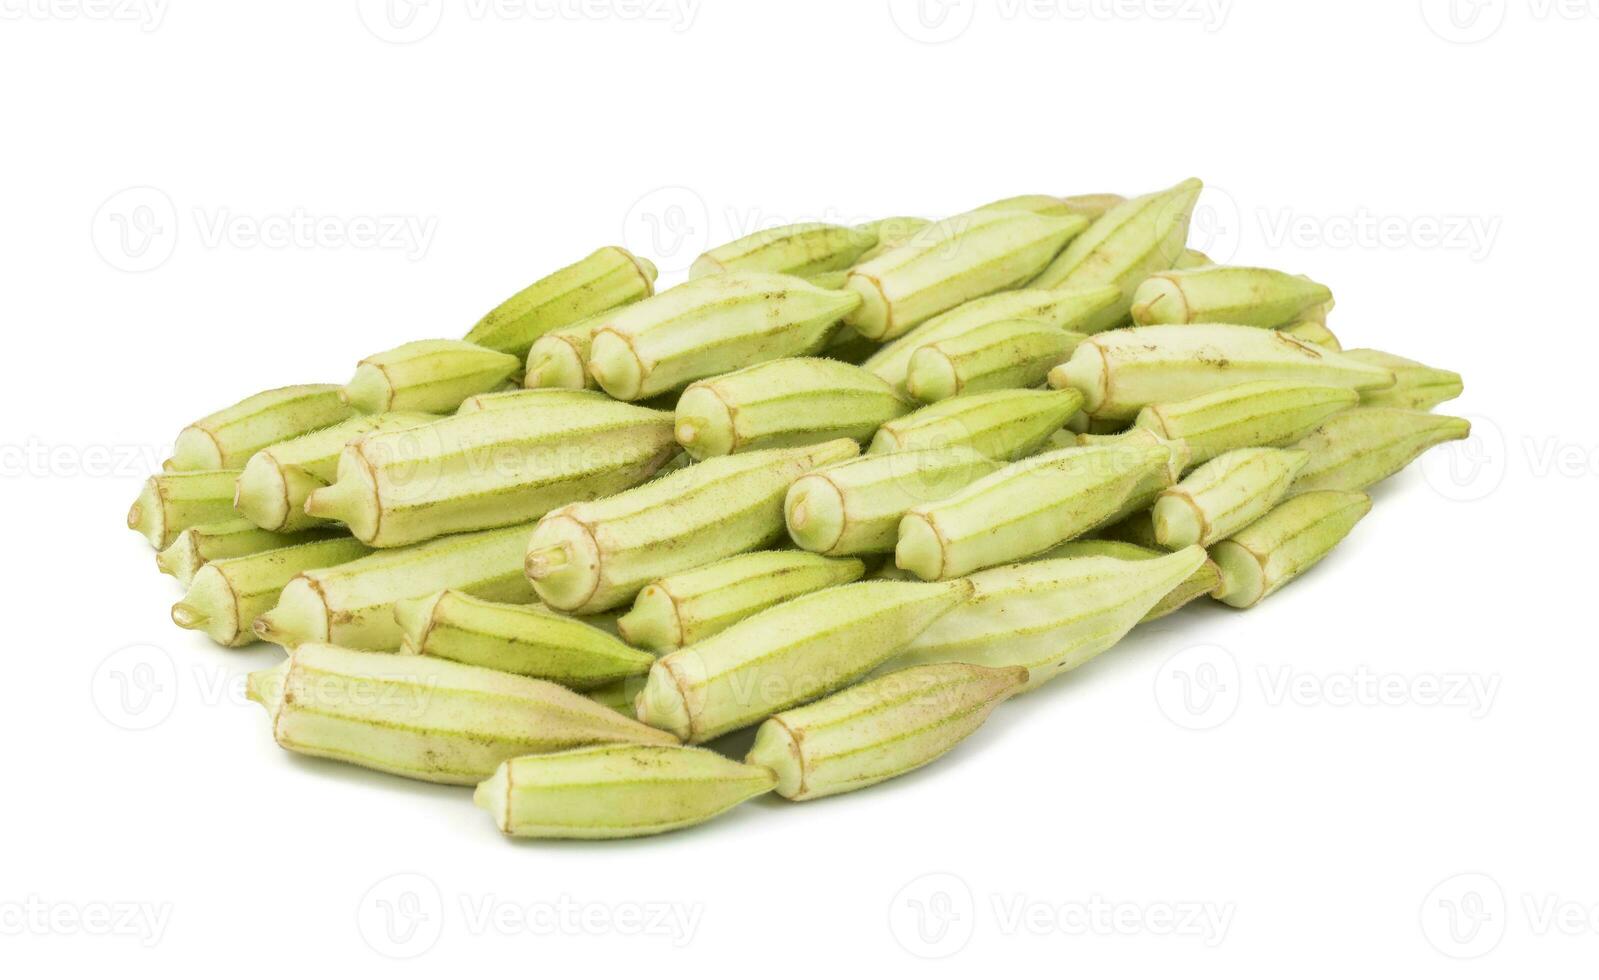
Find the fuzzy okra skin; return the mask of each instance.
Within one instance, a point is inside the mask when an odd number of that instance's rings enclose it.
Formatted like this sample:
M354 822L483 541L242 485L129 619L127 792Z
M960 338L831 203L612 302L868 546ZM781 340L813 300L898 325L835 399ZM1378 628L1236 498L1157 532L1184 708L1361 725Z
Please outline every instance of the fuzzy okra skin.
M813 222L790 225L758 231L710 250L696 258L689 271L691 278L741 271L772 272L808 278L814 275L848 269L867 251L877 244L878 237L872 230Z
M453 536L405 548L381 550L345 564L302 572L285 586L276 606L261 616L253 627L259 637L288 648L307 642L325 642L360 650L391 651L399 650L404 636L394 614L395 603L452 588L491 601L520 603L533 602L533 593L521 568L530 526L521 526Z
M708 750L689 747L616 745L585 748L508 760L475 789L474 802L493 816L500 830L511 837L554 839L619 839L654 835L703 823L751 798L772 791L778 779L768 768L740 763Z
M424 340L411 342L363 359L342 392L349 404L368 414L402 411L451 413L468 397L497 389L516 375L522 366L520 357L460 340Z
M1343 348L1339 339L1327 326L1324 322L1306 319L1276 329L1283 334L1334 352L1342 352Z
M1156 484L1171 485L1171 448L1109 445L1060 450L1025 459L977 481L943 501L912 508L901 521L894 562L926 581L946 579L1036 555L1108 522L1124 510L1129 500Z
M1244 383L1173 402L1150 405L1139 411L1134 428L1151 430L1167 438L1185 440L1191 448L1194 463L1202 463L1237 448L1287 446L1305 437L1328 418L1359 403L1360 395L1352 388L1285 381L1261 381Z
M1317 490L1293 495L1260 519L1213 546L1209 553L1222 571L1222 584L1216 594L1219 601L1236 608L1248 608L1265 599L1324 558L1370 510L1372 501L1365 493L1337 490Z
M745 761L776 773L778 794L793 801L816 799L864 788L925 766L943 756L982 725L996 707L1028 684L1030 674L1025 667L993 668L968 664L933 664L900 670L865 682L814 703L779 713L761 724Z
M676 744L672 735L643 725L556 684L432 657L356 651L319 643L296 646L279 666L250 674L247 694L267 710L276 742L283 748L302 754L338 760L414 779L457 785L474 785L491 777L502 762L521 756L602 744Z
M356 411L341 399L339 386L318 384L285 387L261 392L191 424L178 434L172 459L167 461L166 469L174 472L241 468L254 453L271 445L333 425L355 415Z
M450 589L426 597L396 601L393 612L402 632L401 653L431 656L553 682L577 691L588 691L626 678L645 675L656 658L633 648L604 630L536 604L494 603Z
M993 667L1026 667L1030 673L1027 689L1032 689L1111 648L1207 562L1203 548L1194 547L1156 558L1124 559L1098 556L1043 560L991 569L969 577L973 596L924 632L889 666L893 668L932 663L970 663Z
M1133 489L1116 512L1097 525L1096 529L1116 523L1135 513L1150 509L1161 493L1176 484L1192 463L1192 450L1183 439L1172 439L1146 429L1135 428L1123 433L1108 436L1084 435L1079 437L1078 448L1099 447L1120 447L1125 450L1158 449L1167 453L1165 466L1146 475Z
M338 533L324 528L288 533L264 530L244 517L194 526L181 532L171 545L156 555L157 565L161 572L172 576L187 588L201 567L211 561L241 557L292 545L308 543L334 536Z
M588 372L588 364L592 339L596 330L606 322L607 314L602 314L568 326L549 331L533 343L527 355L523 381L524 388L532 389L597 390L599 386Z
M191 527L230 520L238 516L233 503L234 489L240 470L173 471L154 475L146 481L127 515L127 527L137 531L159 551L170 547L181 533Z
M925 345L914 351L907 372L906 388L917 401L931 403L960 395L998 389L1028 388L1044 383L1051 369L1067 360L1086 336L1028 320L1008 320L987 325L958 336Z
M894 339L933 317L973 299L1019 286L1036 276L1067 243L1089 225L1088 220L1076 215L1049 217L1025 211L974 211L938 222L909 241L851 269L847 284L862 300L845 321L868 339L881 341Z
M781 550L755 552L738 555L656 580L641 590L631 610L618 620L619 631L627 643L663 654L706 639L765 609L807 593L856 581L864 575L865 565L858 560L829 558L803 551Z
M859 367L827 358L807 357L769 361L688 385L676 404L676 441L696 460L752 450L808 445L843 438L866 442L883 423L912 411L913 405L896 393L892 386Z
M1393 386L1393 372L1296 339L1277 331L1237 325L1164 325L1114 330L1092 336L1078 347L1070 360L1050 372L1049 383L1057 389L1074 388L1084 395L1084 409L1095 419L1114 420L1133 419L1145 406L1183 400L1247 382L1281 381L1364 390Z
M555 609L576 613L604 612L630 601L648 582L765 545L779 536L783 527L783 499L789 485L802 474L823 465L859 454L859 444L846 439L795 449L763 450L710 459L608 498L569 505L549 513L537 525L526 549L526 572L541 599Z
M403 546L452 533L525 523L572 502L608 496L648 480L678 453L671 414L607 399L566 398L529 411L479 411L396 432L367 434L350 444L339 459L337 480L307 497L305 509L310 516L339 521L357 538L377 548Z
M463 339L469 342L523 358L538 339L549 332L653 295L657 271L653 264L621 247L608 246L526 287L485 315Z
M523 412L542 412L557 406L605 404L613 400L599 391L558 388L539 388L490 392L470 397L462 402L454 415L459 416L489 411L513 410Z
M1212 323L1223 323L1273 328L1297 322L1303 315L1332 301L1331 289L1306 278L1271 269L1224 266L1211 266L1194 269L1160 271L1143 282L1134 293L1131 315L1135 325Z
M1027 456L1038 449L1070 420L1082 406L1082 396L1073 390L1051 391L1024 389L1002 389L946 399L881 425L869 448L873 454L964 446L993 459L1010 460Z
M1304 451L1267 448L1245 448L1223 453L1193 471L1178 484L1161 493L1151 509L1155 538L1162 547L1174 550L1192 545L1208 546L1245 527L1269 512L1286 494L1311 456Z
M777 712L846 687L887 661L972 592L964 579L945 583L859 582L813 592L765 610L712 637L665 656L654 665L636 706L640 720L696 744L752 724Z
M860 265L870 261L891 250L914 240L935 224L929 219L910 216L894 216L856 226L856 230L866 235L875 236L876 244L856 259L855 265Z
M337 537L277 548L248 555L211 561L197 570L184 597L171 608L172 620L182 628L202 631L214 641L225 646L242 646L258 639L253 625L258 617L276 605L283 589L291 580L307 570L329 568L366 556L370 549L347 537Z
M890 453L876 453L832 464L805 474L791 485L785 497L784 512L789 536L803 549L825 555L858 555L891 553L895 548L900 520L913 507L945 498L976 480L994 472L1004 465L965 446Z
M1462 377L1454 372L1430 367L1422 363L1369 348L1344 351L1345 356L1392 371L1396 378L1396 384L1390 388L1362 393L1362 405L1370 407L1400 408L1426 411L1463 394L1464 387Z
M1164 618L1202 597L1215 594L1221 584L1221 570L1207 557L1203 564L1156 603L1140 622L1145 623ZM1151 560L1166 557L1171 552L1118 540L1096 539L1081 539L1067 543L1040 556L1039 561L1072 558L1105 557L1127 561Z
M601 387L614 398L633 402L761 361L816 353L825 346L843 316L859 304L859 297L846 291L821 289L798 277L762 272L735 272L695 279L607 316L590 341L588 372Z
M1356 491L1366 489L1396 474L1429 449L1447 442L1468 439L1472 425L1467 419L1438 415L1414 409L1361 406L1334 416L1293 446L1308 453L1309 460L1293 484L1293 491L1324 490Z

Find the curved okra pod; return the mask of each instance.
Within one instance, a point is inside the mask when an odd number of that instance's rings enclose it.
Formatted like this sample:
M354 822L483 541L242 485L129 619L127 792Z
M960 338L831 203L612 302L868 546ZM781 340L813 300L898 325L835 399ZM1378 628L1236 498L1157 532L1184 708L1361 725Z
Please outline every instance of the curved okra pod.
M869 449L874 454L964 446L992 459L1011 460L1032 454L1065 425L1079 410L1083 400L1077 391L1049 391L1022 389L1003 389L946 399L881 425Z
M255 620L277 604L283 588L300 573L313 569L328 568L359 559L371 550L348 537L337 537L278 548L249 555L212 561L197 570L184 597L171 608L172 621L182 628L202 631L218 644L233 647L256 641Z
M1368 349L1355 349L1344 352L1348 357L1392 371L1397 379L1394 387L1362 393L1363 406L1428 410L1460 396L1464 389L1462 377L1455 372L1433 368L1418 362L1380 351Z
M240 474L238 470L173 471L154 475L146 481L127 515L127 527L141 533L158 552L172 545L180 533L191 527L230 520L238 516L233 504L234 488Z
M1216 595L1223 604L1246 609L1262 601L1324 558L1371 509L1371 498L1364 493L1335 490L1319 490L1293 495L1256 522L1210 548L1211 557L1221 569L1223 581Z
M914 352L907 370L906 388L917 401L934 402L964 394L1007 388L1030 388L1043 383L1053 367L1067 360L1087 335L1064 331L1046 324L1025 320L1008 320L986 325L960 335L924 345Z
M872 230L814 222L790 225L759 231L717 247L699 256L690 267L690 278L742 271L779 273L808 278L816 275L848 269L867 251L877 245L877 236Z
M1221 584L1220 569L1207 557L1203 564L1162 598L1144 616L1141 622L1147 623L1167 616L1202 597L1215 594ZM1136 561L1162 558L1171 553L1157 548L1150 548L1124 541L1100 539L1081 539L1067 543L1040 556L1039 561L1072 558L1105 557L1127 561Z
M1193 545L1209 546L1261 518L1286 496L1296 477L1311 457L1305 451L1268 448L1237 449L1220 455L1194 470L1177 485L1162 492L1153 507L1152 516L1155 537L1161 546L1173 550Z
M1334 352L1342 352L1343 348L1338 338L1327 326L1324 322L1306 319L1278 328L1280 333Z
M1253 447L1282 447L1302 439L1328 418L1357 404L1361 396L1352 388L1287 381L1256 381L1219 389L1179 401L1152 404L1142 409L1135 420L1135 429L1146 429L1170 439L1180 439L1189 443L1194 463L1202 463L1232 450Z
M521 358L490 348L459 340L424 340L408 343L363 359L342 394L352 406L367 414L403 411L439 413L453 413L465 398L498 389L517 374L522 365Z
M172 459L167 461L166 469L173 472L240 468L256 452L271 445L338 423L357 413L342 401L338 385L302 385L275 389L259 393L189 425L178 434Z
M1221 323L1273 328L1293 323L1332 300L1330 289L1306 278L1270 269L1211 265L1195 269L1160 271L1142 282L1134 293L1131 315L1135 325Z
M1309 453L1309 460L1294 482L1293 491L1324 490L1361 491L1394 475L1431 448L1444 443L1469 438L1472 426L1469 420L1409 409L1360 406L1334 416L1293 446Z
M653 295L657 270L653 264L615 245L599 249L578 262L561 269L516 293L482 318L464 338L468 342L516 356L519 360L526 357L532 344L548 332Z
M264 530L246 518L236 518L219 522L193 526L180 533L171 545L156 555L157 567L165 574L173 576L185 587L189 586L195 574L207 562L244 556L297 544L303 544L333 536L336 532L318 529L287 533Z

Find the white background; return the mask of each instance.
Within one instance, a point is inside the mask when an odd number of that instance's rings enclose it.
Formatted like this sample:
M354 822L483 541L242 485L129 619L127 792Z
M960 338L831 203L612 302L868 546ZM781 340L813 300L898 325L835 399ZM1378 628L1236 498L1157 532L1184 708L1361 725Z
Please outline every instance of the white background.
M9 975L442 975L812 976L925 968L946 977L1002 970L1112 976L1591 976L1599 953L1599 860L1594 837L1595 666L1591 629L1596 472L1592 102L1599 11L1588 5L1416 0L994 3L867 0L417 4L323 0L262 4L1 0L0 299L5 330L6 648L0 694L6 797L0 846L0 952ZM1341 337L1462 371L1477 436L1379 488L1376 510L1317 572L1248 614L1198 607L1145 630L1088 668L1003 708L980 734L933 768L867 792L806 805L760 800L691 833L599 846L504 841L465 793L287 756L239 693L243 673L274 662L276 649L221 650L167 622L174 591L122 514L182 424L260 388L345 378L359 357L413 338L458 335L507 293L603 244L619 242L658 258L669 284L702 247L769 224L953 212L1011 193L1144 192L1194 174L1209 181L1194 240L1218 259L1276 265L1333 284ZM318 223L319 235L278 234L295 218Z

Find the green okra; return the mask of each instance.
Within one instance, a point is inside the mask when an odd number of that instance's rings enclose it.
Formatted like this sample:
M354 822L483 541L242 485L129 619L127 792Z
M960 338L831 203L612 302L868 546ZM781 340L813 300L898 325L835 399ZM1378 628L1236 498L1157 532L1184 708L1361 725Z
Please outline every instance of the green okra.
M1203 268L1217 264L1204 252L1190 248L1184 250L1174 265L1173 269L1181 270Z
M859 454L858 443L845 439L802 448L766 450L712 458L615 496L566 506L543 517L527 545L526 572L541 599L556 610L579 613L601 612L627 603L649 582L768 544L782 534L783 500L788 485L808 470Z
M211 561L197 570L184 597L171 608L172 620L181 628L201 631L217 643L230 647L246 645L258 639L254 626L256 619L276 605L286 584L305 571L337 566L368 555L370 549L347 537L335 537L282 547L242 556Z
M1146 623L1166 617L1201 597L1214 594L1221 584L1221 570L1207 557L1203 564L1156 603L1141 621ZM1169 552L1119 540L1081 539L1067 543L1040 556L1040 560L1094 557L1105 557L1127 561L1158 559L1167 556Z
M621 636L633 645L659 653L667 653L715 635L758 612L801 595L861 579L866 569L860 560L829 558L800 550L759 551L738 555L656 580L640 590L631 610L617 621Z
M1425 452L1440 444L1469 438L1472 424L1467 419L1438 415L1412 409L1361 406L1336 415L1293 445L1309 453L1309 460L1294 482L1293 491L1324 490L1361 491L1399 472Z
M459 340L424 340L411 342L363 359L342 394L352 406L367 414L404 411L438 413L453 413L465 398L495 390L513 378L522 367L521 358L487 347Z
M318 384L284 387L259 393L187 426L178 434L173 456L164 467L171 472L241 468L254 453L268 446L338 423L357 413L341 400L339 386Z
M831 272L846 270L863 254L877 244L877 235L869 229L854 228L818 222L789 225L758 231L713 249L699 256L690 267L690 278L744 271L780 273L807 278Z
M1380 351L1368 349L1355 349L1344 352L1348 357L1392 371L1396 378L1396 384L1390 388L1362 393L1363 406L1428 410L1460 396L1464 389L1462 377L1455 372L1433 368L1418 362Z
M956 397L941 401L881 425L870 446L871 454L965 446L993 459L1010 460L1030 455L1058 432L1083 404L1078 392L1017 389L1003 389Z
M1207 547L1260 519L1282 500L1311 456L1305 451L1268 448L1241 448L1221 454L1196 469L1175 486L1163 491L1151 510L1155 537L1160 546L1174 550L1196 544Z
M560 388L535 388L492 392L473 396L463 401L456 411L456 417L486 411L516 410L530 413L544 411L556 406L604 404L612 400L601 392L593 390Z
M696 460L752 450L808 445L840 438L868 441L882 423L910 412L914 406L897 394L892 386L859 367L827 358L807 357L768 361L689 385L676 403L676 441Z
M1006 320L980 327L955 337L927 344L914 351L907 371L906 388L913 397L922 402L935 402L960 395L1007 388L1028 388L1042 384L1053 367L1067 360L1086 336L1028 320Z
M238 479L234 501L237 512L265 530L291 532L330 524L305 512L305 502L311 493L332 483L336 476L339 457L350 442L370 432L400 430L436 421L438 416L417 412L399 412L357 416L333 426L267 447L251 456Z
M1371 498L1363 493L1338 490L1318 490L1294 494L1266 515L1210 549L1210 555L1222 571L1222 586L1215 595L1223 603L1238 608L1248 608L1262 601L1324 558L1371 509Z
M626 678L645 675L656 658L633 648L604 630L536 604L515 604L492 602L450 589L427 596L395 602L394 614L402 635L401 653L424 655L554 682L579 692L591 690Z
M404 639L394 614L395 603L450 588L493 601L524 603L533 601L534 595L521 568L530 526L521 526L444 538L404 548L381 550L344 564L302 572L285 586L276 606L260 616L252 628L259 637L288 648L307 642L330 643L359 650L396 651Z
M861 302L852 292L823 290L802 279L775 273L737 272L698 278L612 314L597 328L590 343L588 370L598 385L614 398L636 401L761 361L818 353L837 330L840 319Z
M1067 428L1062 428L1051 434L1042 447L1040 451L1050 451L1059 449L1072 448L1082 445L1082 435Z
M1018 287L1038 274L1067 242L1087 228L1089 221L1079 216L1048 217L1024 211L976 211L946 219L919 233L914 239L852 268L847 284L862 300L844 321L870 340L891 340L926 320L978 297Z
M1112 208L1127 201L1123 195L1112 193L1088 193L1090 194L1069 195L1061 199L1068 211L1092 220L1096 220Z
M935 223L925 218L906 216L894 216L855 227L864 235L875 236L876 244L856 259L855 266L872 260L889 251L913 240L927 231Z
M1129 560L1097 556L1037 561L987 570L970 577L972 597L926 630L889 666L899 667L936 663L968 663L997 668L1022 666L1028 669L1030 690L1110 649L1207 562L1204 549L1195 547L1159 557Z
M1141 409L1135 421L1135 429L1147 429L1170 439L1183 439L1191 447L1193 462L1202 463L1237 448L1287 446L1305 437L1328 418L1359 403L1360 395L1352 388L1287 381L1254 381L1219 389L1178 401L1153 404Z
M240 474L240 470L205 470L161 473L148 478L127 514L127 527L137 531L159 551L170 547L181 533L191 527L234 519L238 516L233 503L235 484Z
M583 693L593 701L610 709L631 717L637 697L642 691L648 675L625 678Z
M1153 551L1161 552L1165 550L1160 544L1155 535L1152 512L1148 509L1134 513L1113 524L1097 529L1094 534L1107 539L1132 544Z
M657 272L654 264L620 247L608 246L524 288L484 316L463 339L469 342L516 356L520 360L527 356L531 345L548 332L652 296Z
M275 549L325 539L337 533L327 528L288 533L264 530L246 518L235 518L218 522L193 526L180 533L169 547L156 555L157 566L163 573L173 576L185 587L189 586L196 572L207 562L244 556Z
M1158 272L1142 282L1134 293L1131 315L1135 325L1217 323L1273 328L1294 323L1333 299L1329 288L1306 278L1271 269L1212 265L1201 268Z
M501 831L511 837L557 839L616 839L654 835L703 823L749 799L772 791L777 777L767 769L734 761L709 750L688 747L615 745L509 759L475 790L473 802L490 813Z
M520 756L602 744L676 744L672 735L643 725L556 684L432 657L362 652L319 643L305 643L291 650L281 665L249 675L248 694L268 711L274 739L283 748L300 754L337 760L413 779L470 786L490 778L503 762Z
M1029 194L1009 197L994 201L974 209L974 211L1024 211L1051 217L1058 217L1079 214L1065 199L1057 196L1044 194Z
M1029 673L1024 667L994 668L968 664L933 664L905 669L872 679L816 702L777 714L760 725L746 761L777 774L776 792L789 800L802 801L850 792L888 780L934 762L983 725L995 707L1028 685Z
M945 498L978 479L996 471L1003 465L965 446L947 446L942 448L871 454L825 466L802 476L787 489L784 511L789 536L805 550L828 555L862 555L894 552L901 518L913 507Z
M571 398L569 394L531 411L479 411L396 432L373 432L351 443L340 457L336 481L308 496L304 508L310 516L339 521L358 539L376 547L398 547L453 533L530 522L565 504L611 495L648 480L678 453L671 414L607 399Z
M666 655L654 665L636 706L640 720L696 744L755 723L774 713L846 687L866 675L906 647L913 639L972 592L964 579L945 583L859 582L813 592L765 610L705 640Z
M1177 483L1193 461L1193 452L1188 443L1180 438L1173 439L1147 429L1135 428L1116 435L1081 435L1077 444L1081 447L1121 447L1128 450L1147 449L1161 449L1167 454L1165 467L1148 473L1132 490L1118 510L1095 527L1100 528L1115 524L1133 514L1151 508L1160 494Z
M606 322L607 316L602 314L571 325L549 331L533 343L527 355L523 384L528 389L598 389L598 385L588 371L588 363L593 335L598 328Z
M1343 347L1338 338L1327 326L1324 322L1306 319L1293 323L1278 329L1283 334L1335 352L1343 352Z
M1085 410L1098 420L1134 419L1145 406L1180 401L1251 381L1284 381L1361 390L1391 387L1395 380L1392 372L1304 342L1275 331L1236 325L1166 325L1121 329L1094 335L1078 347L1071 360L1050 372L1050 384L1056 388L1074 388L1083 394Z

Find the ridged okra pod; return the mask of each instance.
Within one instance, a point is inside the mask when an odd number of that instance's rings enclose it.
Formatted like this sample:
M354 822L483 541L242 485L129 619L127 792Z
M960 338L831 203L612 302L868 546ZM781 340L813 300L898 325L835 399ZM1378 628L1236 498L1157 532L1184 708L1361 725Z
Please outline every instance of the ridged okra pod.
M662 657L653 667L637 705L639 719L696 744L760 721L772 714L846 687L901 651L925 629L971 593L971 586L963 580L944 583L859 582L814 592L763 611L710 638Z
M349 404L367 414L404 411L450 414L465 398L497 389L513 378L523 366L520 357L459 340L424 340L411 342L363 359L342 392Z
M511 837L557 839L616 839L654 835L703 823L749 799L771 791L777 779L769 769L740 763L708 750L689 747L620 745L595 747L507 760L474 791L474 802L491 814L500 830Z
M1177 485L1163 492L1153 506L1152 519L1156 541L1163 547L1173 550L1193 545L1208 546L1245 527L1266 514L1283 499L1310 457L1305 451L1268 448L1246 448L1223 453L1193 471Z
M1123 433L1108 436L1084 435L1079 437L1079 447L1120 447L1125 450L1160 449L1167 453L1166 466L1147 475L1133 489L1117 511L1095 528L1103 527L1117 522L1137 512L1148 510L1160 494L1177 483L1192 463L1192 450L1183 439L1171 439L1147 429L1134 428Z
M553 682L578 691L588 691L622 679L647 673L655 658L628 645L607 631L536 604L496 603L453 590L445 590L428 596L395 602L394 613L402 634L401 653L431 656Z
M1201 566L1164 596L1146 613L1141 621L1146 623L1163 618L1204 596L1213 595L1221 585L1220 569L1208 557ZM1040 556L1040 560L1094 557L1105 557L1127 561L1151 560L1166 557L1171 552L1118 540L1098 539L1081 539L1067 543Z
M987 211L1025 211L1046 216L1058 217L1078 213L1061 197L1045 194L1027 194L1004 198L980 206L971 210L978 212Z
M852 292L824 290L796 277L772 273L730 273L695 279L610 315L595 331L590 344L589 374L612 397L630 401L645 399L699 379L722 374L757 362L819 352L837 329L840 319L860 302Z
M770 361L688 385L676 405L676 438L695 460L753 450L809 445L844 437L863 442L870 439L882 423L910 412L914 406L896 393L892 386L859 367L827 358L805 357Z
M165 574L171 575L187 588L196 573L207 562L249 555L297 544L303 544L333 536L334 532L327 530L314 530L286 533L264 530L242 517L219 522L194 526L181 532L171 545L156 555L158 568Z
M1178 401L1159 403L1141 409L1134 427L1149 430L1167 438L1187 441L1194 463L1203 463L1233 449L1287 446L1306 436L1326 419L1357 404L1361 396L1352 388L1285 381L1256 381L1227 387Z
M276 742L283 748L305 755L333 759L418 780L472 786L491 777L502 762L522 756L601 744L676 744L672 735L647 727L556 684L431 657L358 652L316 642L296 646L279 666L249 675L248 694L267 710Z
M178 434L173 455L164 468L173 472L241 468L254 453L266 447L340 422L357 413L341 399L339 386L318 384L285 387L261 392L187 426Z
M608 246L526 287L485 315L464 338L469 342L516 356L519 360L527 356L531 344L550 331L653 295L657 270L653 264L620 247Z
M811 447L758 451L708 460L609 498L570 505L544 516L527 544L526 571L541 599L554 608L575 613L601 612L629 602L648 582L769 544L783 529L783 499L789 485L807 470L856 455L860 447L851 440L839 440Z
M909 242L926 232L935 223L928 219L910 216L895 216L856 226L857 230L876 239L876 244L856 259L855 265L864 264L891 250Z
M1310 490L1364 490L1399 472L1429 449L1444 443L1469 438L1472 424L1466 419L1432 414L1419 410L1362 406L1333 416L1294 446L1309 453L1309 460L1293 484L1294 493Z
M1190 248L1184 250L1174 265L1173 269L1182 270L1202 268L1212 266L1216 264L1209 255L1201 251Z
M1074 391L1047 391L1023 389L1003 389L946 399L883 424L874 437L869 450L874 454L964 446L993 459L1008 460L1024 457L1037 450L1075 415L1083 403L1080 394Z
M1324 322L1308 319L1289 324L1277 329L1283 334L1334 352L1342 352L1343 348L1339 339L1327 326Z
M199 630L223 646L240 646L257 640L253 622L276 604L283 589L296 576L308 570L328 568L353 561L369 553L369 549L346 536L278 548L249 555L212 561L197 570L183 599L172 607L172 621L184 629Z
M238 516L233 505L234 489L240 470L209 470L161 473L148 478L127 514L127 526L143 535L156 550L165 550L188 528L232 519Z
M1134 294L1131 315L1135 325L1220 323L1272 328L1290 324L1332 300L1330 289L1307 278L1271 269L1227 266L1209 266L1196 269L1172 270L1156 273L1140 284Z
M1371 499L1365 493L1336 490L1320 490L1295 494L1260 519L1211 548L1210 555L1221 569L1223 581L1216 597L1225 604L1246 609L1263 600L1322 560L1371 509Z
M859 560L828 558L802 551L778 550L738 555L654 581L640 592L631 610L617 621L622 638L636 646L660 653L669 652L713 636L758 612L804 594L858 580L866 571Z
M1418 410L1430 410L1461 395L1465 389L1460 375L1452 371L1433 368L1419 362L1380 351L1368 349L1355 349L1344 352L1348 357L1392 371L1397 379L1394 387L1362 393L1362 404L1371 407L1402 408Z
M566 398L529 411L480 411L401 431L369 434L348 445L339 461L336 482L311 494L304 507L309 515L341 522L360 540L377 547L401 546L452 533L530 522L563 505L613 494L648 480L677 453L671 414L611 400Z
M395 603L452 588L490 601L533 602L533 593L521 568L530 526L521 526L471 534L457 535L405 548L381 550L346 564L303 572L285 586L277 605L260 617L253 628L260 637L288 648L307 642L329 642L347 648L378 651L396 651L404 638L394 614Z
M523 386L530 389L598 389L598 385L588 371L588 363L592 339L595 331L606 322L607 316L603 314L568 326L549 331L534 342L527 355Z
M995 668L966 664L936 664L909 668L872 679L814 703L779 713L760 725L746 761L777 773L777 793L790 800L805 801L862 789L925 766L943 756L982 725L996 707L1028 684L1029 673L1023 667Z
M1006 320L987 325L954 337L924 345L914 352L907 371L906 389L917 400L930 403L965 394L1008 388L1029 388L1044 383L1051 368L1067 360L1087 335L1064 331L1046 324L1025 320Z
M710 250L696 258L688 272L691 278L742 271L781 273L806 278L820 274L847 269L877 243L877 235L870 229L855 228L817 222L790 225L758 231Z
M1112 208L1128 200L1121 194L1100 192L1065 196L1061 200L1069 212L1094 220L1102 216Z
M461 403L455 414L459 416L488 411L512 410L531 413L545 411L557 406L604 404L613 401L600 391L560 388L537 388L499 391L472 396Z

